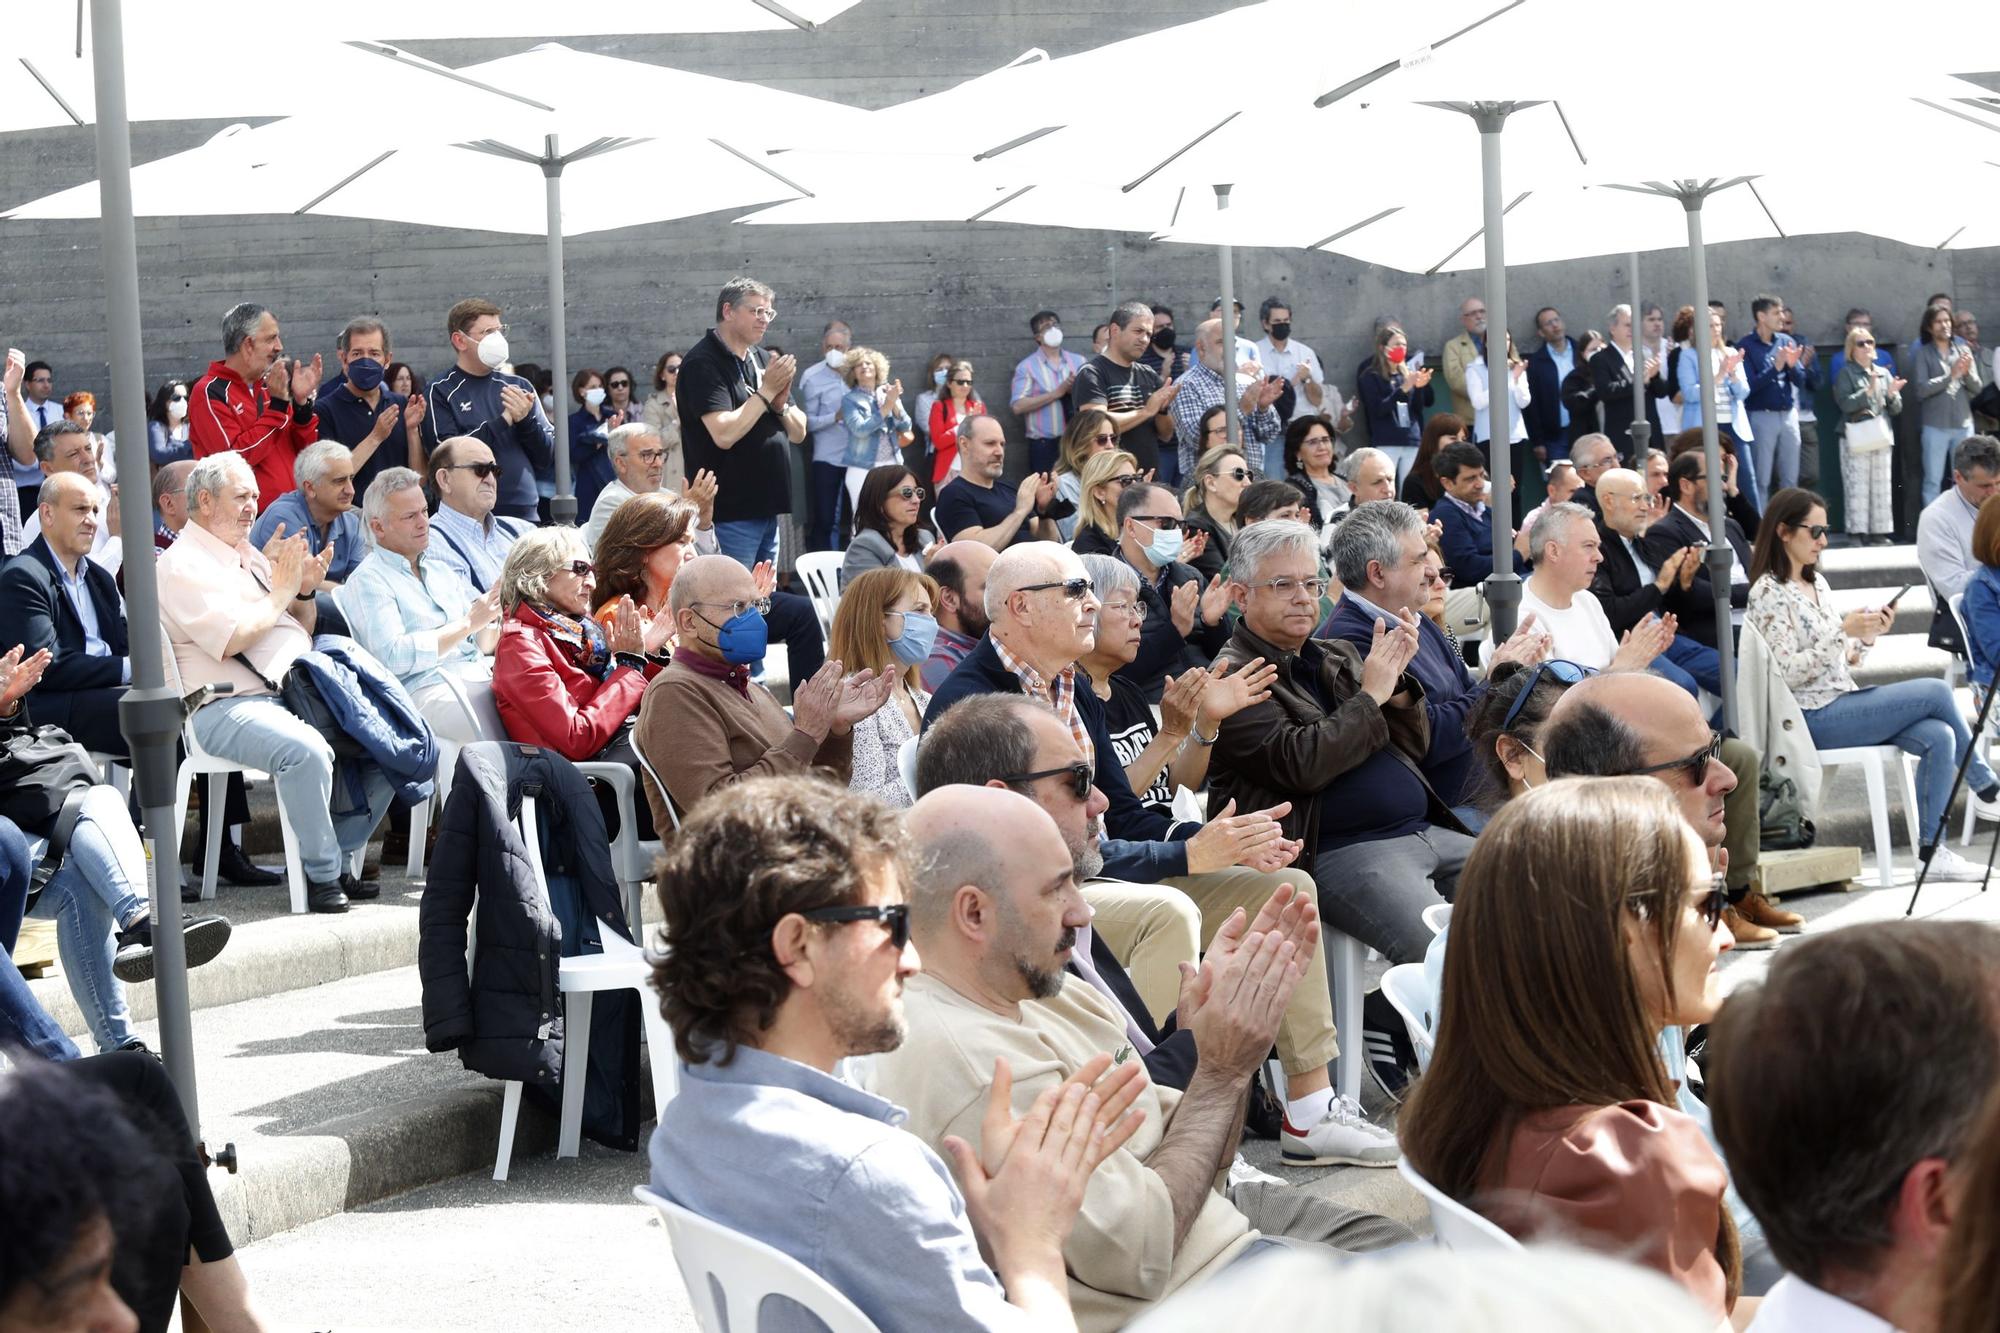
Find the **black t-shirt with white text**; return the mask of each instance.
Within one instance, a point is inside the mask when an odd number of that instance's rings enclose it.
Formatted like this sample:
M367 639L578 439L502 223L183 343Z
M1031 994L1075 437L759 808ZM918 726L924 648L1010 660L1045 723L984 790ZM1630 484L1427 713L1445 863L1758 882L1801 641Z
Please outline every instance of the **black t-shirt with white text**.
M1163 383L1158 371L1142 362L1126 367L1120 366L1104 354L1090 359L1078 373L1073 388L1073 400L1080 407L1101 401L1112 414L1124 414L1140 408ZM1142 473L1156 469L1159 461L1160 438L1155 427L1148 421L1119 436L1118 448L1133 454Z
M1129 681L1115 675L1110 678L1111 696L1104 703L1104 720L1120 769L1128 766L1141 755L1157 736L1158 728L1151 709L1139 689ZM1171 819L1173 790L1164 766L1149 788L1135 793L1142 805Z

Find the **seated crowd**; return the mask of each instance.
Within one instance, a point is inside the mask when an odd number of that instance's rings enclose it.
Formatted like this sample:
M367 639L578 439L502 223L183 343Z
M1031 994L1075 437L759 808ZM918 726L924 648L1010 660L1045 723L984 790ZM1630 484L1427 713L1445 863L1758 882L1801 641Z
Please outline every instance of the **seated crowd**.
M1796 434L1768 448L1761 419L1800 355L1759 297L1753 395L1728 389L1742 357L1715 352L1721 396L1758 424L1711 476L1698 431L1662 436L1693 359L1656 356L1658 312L1618 308L1594 357L1538 313L1543 344L1488 388L1474 303L1443 360L1451 414L1391 320L1345 405L1275 297L1231 387L1217 308L1177 359L1164 307L1120 305L1098 357L1063 355L1058 317L1040 311L1013 392L1036 470L1009 481L1007 433L950 359L912 407L886 361L834 320L812 367L761 350L771 289L733 279L702 342L653 376L671 411L633 403L630 371L578 372L570 446L592 489L583 527L533 521L554 433L534 383L509 372L499 309L476 299L452 309L449 393L384 389L387 329L359 320L341 334L341 379L283 357L275 316L254 305L228 313L223 356L192 388L191 452L154 475L165 664L200 752L270 775L314 912L378 896L360 855L393 806L449 793L465 747L506 740L590 769L608 837L662 842L653 977L682 1076L650 1142L651 1185L674 1202L780 1249L838 1288L878 1327L1109 1329L1320 1255L1359 1275L1408 1261L1409 1228L1253 1170L1237 1152L1246 1132L1275 1140L1287 1167L1405 1167L1520 1242L1597 1248L1658 1275L1688 1327L1987 1329L2000 1250L2000 930L1968 922L1868 924L1789 942L1761 979L1724 1000L1719 957L1803 931L1759 889L1761 771L1774 747L1894 745L1915 756L1920 825L1941 832L1961 766L1977 810L2000 818L2000 785L1941 681L1858 687L1852 670L1895 619L1895 604L1836 612L1823 574L1827 502L1799 485ZM135 821L91 757L124 755L114 704L132 678L114 516L87 428L64 420L34 435L43 476L21 550L0 575L0 718L9 741L51 722L77 741L0 794L0 942L31 912L56 919L64 969L99 1055L85 1060L10 968L0 980L0 1041L72 1066L0 1072L0 1125L62 1098L106 1127L66 1168L72 1206L44 1217L46 1264L84 1274L69 1295L0 1274L0 1324L37 1301L137 1307L175 1285L228 1317L249 1303L198 1168L141 1210L100 1155L133 1131L116 1101L169 1104L111 1063L136 1043L122 985L153 975L145 858ZM2000 655L1999 443L1970 435L1924 519L1926 573L1957 562L1975 684L1989 690ZM1547 498L1512 537L1519 623L1497 643L1483 585L1495 572L1485 433L1505 400L1513 458L1546 461ZM812 599L777 588L772 469L811 440L813 546L844 551L825 633ZM1365 994L1356 1032L1337 1031L1328 950L1349 941L1424 973L1425 1003L1410 1024L1380 989ZM1727 634L1740 637L1771 727L1726 736L1715 718ZM1344 1046L1400 1112L1391 1131L1334 1086ZM182 917L190 966L215 958L231 933L222 917ZM215 818L223 877L254 875L226 830L245 821L239 792ZM1636 375L1660 450L1629 459ZM1977 880L1981 869L1938 846L1931 878ZM1358 405L1378 447L1340 449ZM774 638L785 645L789 703L765 666ZM1895 410L1864 373L1856 409ZM1725 546L1734 625L1715 615ZM1711 564L1710 487L1728 515Z

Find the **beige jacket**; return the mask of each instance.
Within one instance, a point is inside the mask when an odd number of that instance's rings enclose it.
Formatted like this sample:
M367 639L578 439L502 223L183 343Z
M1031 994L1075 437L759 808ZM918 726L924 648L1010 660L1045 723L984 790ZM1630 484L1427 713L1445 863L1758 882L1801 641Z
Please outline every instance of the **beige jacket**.
M1015 1114L1025 1114L1036 1098L1098 1054L1109 1052L1134 1060L1122 1020L1099 992L1073 975L1051 1000L1024 1002L1017 1021L982 1007L926 973L908 983L904 1001L910 1032L897 1051L873 1057L866 1079L869 1090L908 1109L907 1129L941 1152L943 1137L956 1134L978 1149L995 1057L1009 1060ZM1162 1298L1193 1281L1211 1276L1246 1249L1257 1233L1221 1192L1212 1192L1178 1251L1173 1251L1174 1211L1165 1183L1145 1162L1158 1149L1182 1093L1150 1083L1135 1104L1145 1121L1131 1140L1095 1171L1065 1251L1070 1296L1080 1331L1094 1333L1120 1328Z

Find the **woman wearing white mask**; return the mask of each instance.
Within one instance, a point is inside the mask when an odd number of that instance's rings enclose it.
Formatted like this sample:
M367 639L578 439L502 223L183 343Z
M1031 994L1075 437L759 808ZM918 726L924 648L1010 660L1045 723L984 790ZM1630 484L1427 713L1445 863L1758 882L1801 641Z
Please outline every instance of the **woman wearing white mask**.
M953 358L949 353L940 352L933 356L912 408L913 420L926 453L930 450L928 430L932 409L944 387Z
M588 514L598 495L616 476L608 459L607 447L609 432L624 421L623 415L610 407L604 377L594 369L584 368L573 374L571 391L578 408L570 414L569 431L572 483L580 514Z
M188 389L185 382L170 379L161 384L148 405L148 448L150 461L156 469L180 460L193 458L188 429Z
M908 807L915 799L900 780L899 753L905 743L917 735L931 696L922 688L919 671L937 637L938 584L926 575L888 567L868 570L844 586L832 626L828 649L849 668L895 676L895 686L888 700L873 714L853 724L850 790L871 794L896 807Z

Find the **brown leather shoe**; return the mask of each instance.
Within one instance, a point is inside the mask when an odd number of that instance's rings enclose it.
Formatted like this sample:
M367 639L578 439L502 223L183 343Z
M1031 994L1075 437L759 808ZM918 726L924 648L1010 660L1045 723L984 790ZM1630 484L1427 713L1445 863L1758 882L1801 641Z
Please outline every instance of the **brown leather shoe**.
M1773 948L1779 938L1778 932L1745 920L1735 907L1725 907L1722 918L1732 933L1736 948L1746 950L1759 950Z
M1764 894L1752 892L1735 906L1741 920L1786 934L1801 933L1804 919L1800 914L1781 909L1774 901Z

